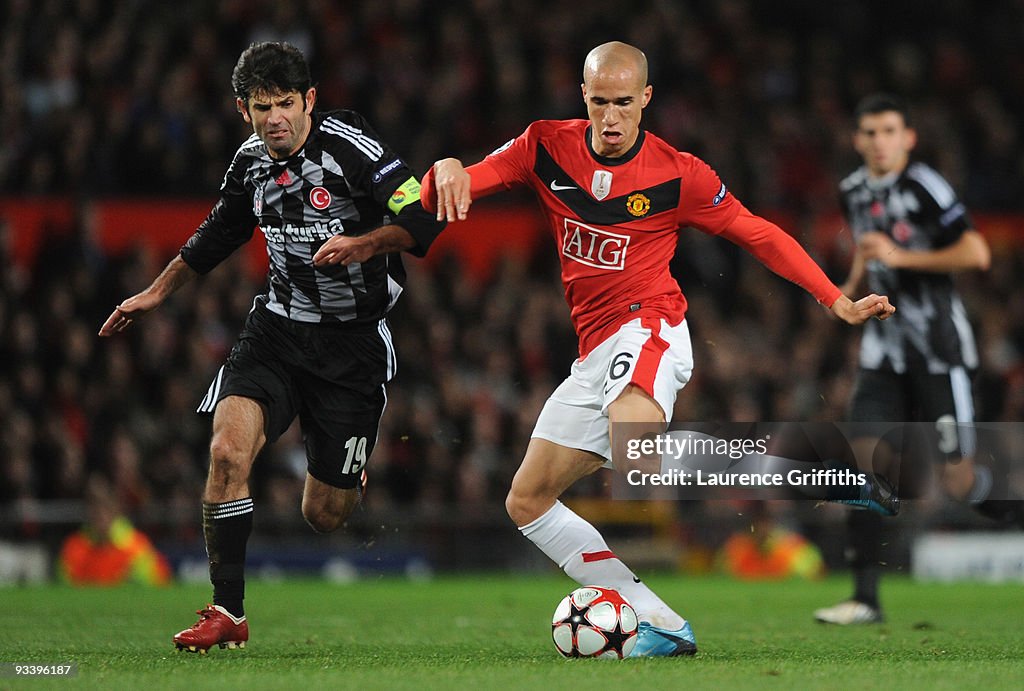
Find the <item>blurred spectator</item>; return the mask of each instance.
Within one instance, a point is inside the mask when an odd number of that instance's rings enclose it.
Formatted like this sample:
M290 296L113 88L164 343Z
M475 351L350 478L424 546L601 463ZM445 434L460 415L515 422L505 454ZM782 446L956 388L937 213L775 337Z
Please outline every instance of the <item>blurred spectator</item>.
M596 0L583 16L574 5L538 1L458 0L437 6L424 0L386 0L358 3L181 0L175 3L78 0L72 2L11 0L0 11L0 114L12 134L0 153L0 182L8 193L208 194L243 131L223 83L237 54L252 40L286 40L300 47L311 60L324 108L359 107L398 151L409 151L413 169L421 169L447 151L476 160L536 118L579 116L577 64L588 47L616 37L639 45L657 68L658 104L648 125L681 148L716 162L716 169L753 209L786 206L799 211L831 203L830 180L848 167L845 114L864 92L885 89L905 93L917 111L924 141L940 142L924 155L965 194L965 203L974 210L1016 208L1024 190L1019 79L1024 69L1018 46L1024 6L1015 0L993 0L979 17L968 2L922 3L911 0L863 0L818 8L793 0L768 4L747 0L688 1L638 0L624 17L617 2ZM544 84L530 84L530 74L543 75Z
M136 529L122 513L117 497L107 480L97 473L88 478L85 495L88 522L66 539L61 549L58 564L58 574L61 579L73 585L100 585L109 586L124 583L135 583L147 585L165 585L170 581L171 573L167 561L154 547L146 535Z
M732 534L720 550L717 558L720 568L726 573L741 580L774 580L791 578L816 579L824 575L824 560L817 547L798 533L783 527L773 515L767 502L755 501L750 503L746 513L750 520L750 529Z

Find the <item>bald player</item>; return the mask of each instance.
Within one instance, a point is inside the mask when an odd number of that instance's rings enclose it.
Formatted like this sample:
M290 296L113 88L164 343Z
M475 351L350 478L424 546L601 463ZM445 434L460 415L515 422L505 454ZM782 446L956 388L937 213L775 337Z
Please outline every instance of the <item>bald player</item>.
M613 553L597 529L559 501L559 496L578 480L609 464L625 472L632 466L621 452L626 436L665 431L677 395L692 375L692 352L685 315L687 303L669 269L681 228L691 226L741 245L772 270L806 289L813 297L845 321L857 325L872 317L887 318L894 310L886 298L872 295L855 302L844 296L789 234L745 209L708 165L640 128L641 115L652 99L645 54L633 46L614 41L592 49L584 64L582 92L589 119L534 122L520 135L467 169L456 159L439 160L425 176L421 199L428 210L435 208L438 220L465 220L473 199L525 184L534 191L547 219L559 253L565 295L579 340L579 356L568 377L547 400L506 500L507 512L522 533L581 585L598 585L619 590L637 611L641 624L633 656L690 656L698 651L691 624L660 598ZM321 260L344 262L346 258L325 253Z

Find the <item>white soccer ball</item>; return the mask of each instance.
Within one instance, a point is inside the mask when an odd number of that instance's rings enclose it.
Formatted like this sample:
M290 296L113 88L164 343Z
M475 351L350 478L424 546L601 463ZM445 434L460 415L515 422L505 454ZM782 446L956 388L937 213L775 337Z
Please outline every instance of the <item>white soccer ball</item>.
M552 619L552 638L557 649L564 657L591 657L621 659L629 656L636 643L638 621L635 611L619 592L613 589L594 586L585 586L570 593L557 606Z

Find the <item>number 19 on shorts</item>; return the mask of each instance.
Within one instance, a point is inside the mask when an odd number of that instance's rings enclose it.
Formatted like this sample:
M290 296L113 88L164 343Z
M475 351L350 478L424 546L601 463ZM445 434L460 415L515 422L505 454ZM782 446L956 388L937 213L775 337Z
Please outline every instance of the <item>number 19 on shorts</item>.
M345 442L346 458L342 470L342 474L352 474L360 472L366 464L367 458L367 436L360 437L352 436Z

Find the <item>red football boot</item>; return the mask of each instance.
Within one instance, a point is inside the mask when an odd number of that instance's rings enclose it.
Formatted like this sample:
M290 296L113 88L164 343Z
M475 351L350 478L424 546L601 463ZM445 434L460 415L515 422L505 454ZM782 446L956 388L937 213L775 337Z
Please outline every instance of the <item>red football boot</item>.
M229 614L225 609L217 605L209 605L196 613L200 615L199 621L189 628L180 632L172 638L177 649L204 654L213 646L218 644L220 648L244 648L249 636L247 621L244 616L238 619Z

